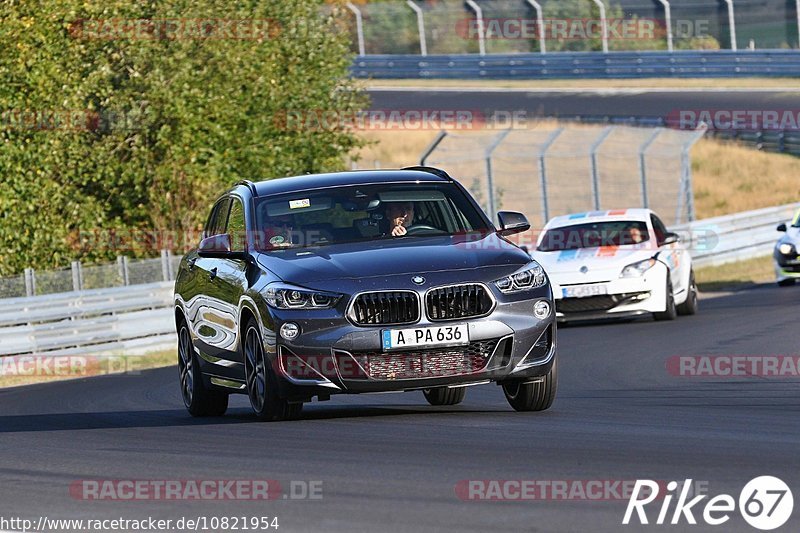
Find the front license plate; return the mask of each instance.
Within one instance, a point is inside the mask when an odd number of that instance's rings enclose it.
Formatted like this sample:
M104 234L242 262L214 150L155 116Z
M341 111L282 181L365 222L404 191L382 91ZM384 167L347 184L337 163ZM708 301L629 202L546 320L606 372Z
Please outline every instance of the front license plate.
M417 328L384 330L382 333L383 351L418 347L453 346L465 345L469 343L468 324Z
M589 285L581 285L566 287L562 287L562 296L565 298L581 298L602 295L606 295L608 291L606 284L591 284Z

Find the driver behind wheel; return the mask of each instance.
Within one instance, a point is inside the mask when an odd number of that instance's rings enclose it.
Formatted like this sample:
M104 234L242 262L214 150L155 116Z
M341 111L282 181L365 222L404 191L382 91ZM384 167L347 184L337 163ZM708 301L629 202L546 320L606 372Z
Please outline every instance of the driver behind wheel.
M413 224L414 216L414 202L393 202L386 205L385 216L388 223L388 227L386 234L395 237L400 237L407 234L407 229Z

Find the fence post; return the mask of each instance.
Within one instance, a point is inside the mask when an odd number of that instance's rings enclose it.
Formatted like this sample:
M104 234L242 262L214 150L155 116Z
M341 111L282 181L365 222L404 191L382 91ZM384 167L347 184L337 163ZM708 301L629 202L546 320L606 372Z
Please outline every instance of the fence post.
M118 259L118 263L120 270L120 274L122 281L124 287L130 285L129 275L128 260L127 256L118 256L117 261Z
M162 274L163 281L170 281L169 266L169 257L167 249L162 249L161 252Z
M601 24L602 32L602 47L604 53L608 53L608 26L607 22L605 6L602 0L592 0L596 4L600 11Z
M493 152L502 142L511 131L511 129L507 129L499 134L486 149L485 159L488 193L489 191L488 202L489 216L494 224L497 208L495 201L495 189L491 161Z
M642 207L647 208L649 207L649 195L647 186L646 163L646 153L648 149L658 136L663 130L663 128L655 128L655 129L648 139L640 146L639 153L639 168L641 185L642 199Z
M361 11L351 2L347 2L346 6L350 11L354 13L356 20L357 39L358 41L359 55L364 57L365 53L365 46L363 28L363 23Z
M665 11L665 21L667 28L667 47L669 52L674 52L673 43L673 36L671 14L671 8L670 4L668 0L659 0L663 6Z
M168 268L169 280L174 280L175 278L175 274L173 264L173 255L170 249L166 249L167 255L167 260Z
M420 161L420 166L426 166L426 161L430 156L437 148L444 138L448 135L447 131L443 130L438 133L436 137L421 156Z
M416 3L411 0L407 0L406 2L409 7L416 13L418 28L420 47L420 52L422 56L427 56L427 47L424 23L424 15L422 10Z
M81 291L83 284L81 266L80 261L71 261L71 268L72 275L73 291Z
M728 16L730 29L731 50L736 51L737 49L735 18L735 17L733 0L724 0L727 5Z
M593 192L593 204L595 210L600 210L600 204L599 179L597 160L597 152L600 146L615 128L612 126L608 126L602 131L600 135L592 144L590 148L592 192Z
M543 224L549 220L549 211L547 185L546 166L546 153L553 143L564 130L563 128L560 128L551 133L542 146L539 161L540 187L542 196Z
M529 4L536 10L537 18L538 31L540 44L540 51L542 54L546 54L546 41L543 16L543 11L541 5L535 0L527 0L528 4ZM800 2L800 0L796 1Z
M482 10L478 4L473 0L466 0L467 5L475 12L477 25L478 26L479 50L480 55L482 56L486 54L485 41L485 29L483 15Z
M31 268L24 268L24 277L26 293L26 296L30 297L36 295L35 271Z

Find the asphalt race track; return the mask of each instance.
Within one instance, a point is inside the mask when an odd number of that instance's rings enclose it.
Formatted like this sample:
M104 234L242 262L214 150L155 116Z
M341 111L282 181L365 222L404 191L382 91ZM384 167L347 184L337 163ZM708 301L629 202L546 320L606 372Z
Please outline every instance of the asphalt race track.
M450 89L444 90L408 88L369 89L372 110L480 110L488 116L498 111L512 112L525 111L528 117L553 117L583 115L618 117L665 117L676 114L682 110L703 111L783 111L800 109L800 90L793 92L781 90L681 90L623 89L593 90L575 89L571 90L475 89Z
M148 371L136 376L113 376L0 390L0 446L2 450L0 500L19 517L78 518L238 516L278 516L281 531L643 531L755 531L736 512L725 526L621 526L626 501L462 501L454 489L461 480L701 480L711 493L737 496L747 481L761 475L777 475L795 489L795 503L800 499L800 383L797 378L688 378L669 375L664 364L672 355L797 354L797 304L800 288L766 287L701 301L701 314L669 323L641 322L562 327L559 331L560 391L553 409L537 415L511 412L498 386L487 385L471 388L463 405L444 408L428 407L420 393L354 396L308 405L302 421L283 423L256 423L242 397L237 397L228 416L221 419L192 420L182 409L175 368ZM81 479L256 479L279 480L284 488L293 480L323 481L323 498L318 500L232 501L84 501L70 496L69 484ZM798 506L783 531L797 531ZM659 507L651 507L649 517L654 521Z

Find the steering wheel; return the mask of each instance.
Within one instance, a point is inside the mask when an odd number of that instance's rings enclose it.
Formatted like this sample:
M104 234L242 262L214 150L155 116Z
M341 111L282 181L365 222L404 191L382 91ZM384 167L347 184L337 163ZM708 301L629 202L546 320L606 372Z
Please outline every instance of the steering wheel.
M419 224L417 225L413 225L407 228L406 229L406 235L412 235L427 231L429 232L431 231L439 233L442 231L436 228L429 225Z

